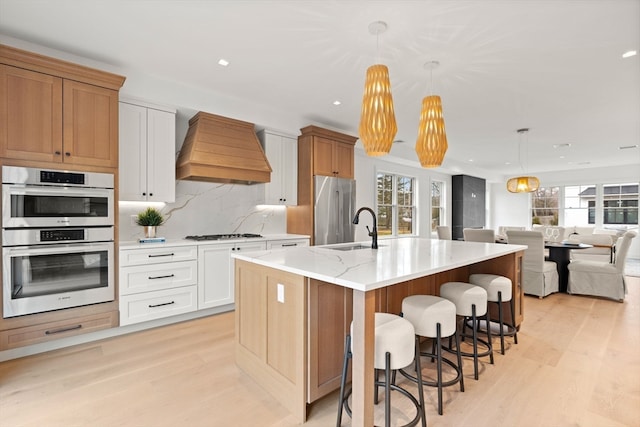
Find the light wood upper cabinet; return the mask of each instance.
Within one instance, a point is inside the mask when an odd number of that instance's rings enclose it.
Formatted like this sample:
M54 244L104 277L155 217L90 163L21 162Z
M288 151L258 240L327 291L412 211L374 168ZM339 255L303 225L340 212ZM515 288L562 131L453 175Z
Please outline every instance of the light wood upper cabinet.
M3 130L0 142L0 157L27 160L95 166L117 167L118 97L117 91L5 65L0 65L1 98L0 123Z
M118 164L118 92L124 81L124 77L60 60L21 50L0 44L0 157L40 163L52 163L104 168L116 168Z
M112 90L74 81L64 80L63 85L63 151L62 162L79 165L118 167L118 91Z
M332 176L350 178L354 178L354 163L353 144L345 143L321 137L317 137L314 141L313 166L313 175Z
M265 184L265 204L274 205L281 205L292 206L297 205L297 166L298 162L297 153L297 139L294 137L267 130L262 130L258 134L268 160L272 168L271 181Z
M62 78L0 64L0 157L49 162L60 161L62 150Z
M175 110L128 100L120 101L119 112L119 172L120 188L119 199L129 201L153 201L170 203L175 201Z

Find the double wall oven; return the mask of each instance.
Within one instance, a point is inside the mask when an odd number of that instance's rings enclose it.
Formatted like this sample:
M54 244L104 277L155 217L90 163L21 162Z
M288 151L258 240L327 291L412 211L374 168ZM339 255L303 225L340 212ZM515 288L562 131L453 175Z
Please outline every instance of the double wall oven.
M97 303L113 301L115 296L114 267L114 175L105 173L62 171L8 166L2 166L2 266L3 318L12 317Z

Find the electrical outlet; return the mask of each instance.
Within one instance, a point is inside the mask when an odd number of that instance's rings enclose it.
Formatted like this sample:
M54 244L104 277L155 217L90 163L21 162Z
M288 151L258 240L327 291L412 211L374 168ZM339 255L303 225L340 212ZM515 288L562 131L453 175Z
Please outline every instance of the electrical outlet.
M137 225L136 219L137 221L137 215L132 215L130 217L132 227L133 226Z

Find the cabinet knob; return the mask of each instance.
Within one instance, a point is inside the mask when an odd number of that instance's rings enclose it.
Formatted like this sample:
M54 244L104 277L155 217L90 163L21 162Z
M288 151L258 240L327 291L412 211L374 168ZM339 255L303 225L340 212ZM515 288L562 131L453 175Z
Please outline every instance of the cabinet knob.
M153 196L153 193L149 193L149 196Z
M146 192L143 192L142 195L145 196L146 196Z
M59 151L55 151L54 153L55 155L59 155L62 153Z
M70 157L71 156L70 152L65 152L65 156Z

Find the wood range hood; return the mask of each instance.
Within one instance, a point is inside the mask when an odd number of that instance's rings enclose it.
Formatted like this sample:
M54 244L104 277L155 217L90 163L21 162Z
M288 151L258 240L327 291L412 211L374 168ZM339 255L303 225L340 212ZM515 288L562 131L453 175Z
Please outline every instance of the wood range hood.
M254 130L254 124L199 111L189 120L189 128L176 163L176 178L182 180L188 180L227 183L249 184L270 182L271 173L272 169Z

